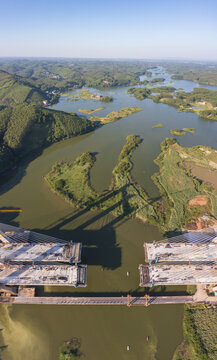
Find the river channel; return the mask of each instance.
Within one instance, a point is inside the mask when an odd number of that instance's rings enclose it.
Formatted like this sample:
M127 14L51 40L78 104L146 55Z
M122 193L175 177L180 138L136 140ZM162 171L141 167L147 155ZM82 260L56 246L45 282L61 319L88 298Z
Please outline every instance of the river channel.
M72 292L85 295L116 294L126 295L130 292L137 292L139 282L138 265L144 262L143 242L161 239L162 235L158 229L135 220L114 218L107 212L75 212L73 208L50 191L43 178L55 162L60 160L71 161L84 151L96 152L96 162L91 172L91 183L98 192L108 188L111 180L111 174L127 135L132 134L140 135L144 140L133 155L133 176L145 189L153 199L159 196L158 191L150 178L158 169L154 162L160 151L160 142L170 135L169 129L189 127L197 129L194 134L189 133L177 140L182 146L191 146L201 144L217 148L217 122L200 119L196 113L178 113L176 109L164 104L156 104L150 99L140 101L126 94L127 87L103 91L105 95L114 96L114 103L103 104L96 100L67 101L67 96L61 96L59 103L52 108L77 113L79 108L94 109L104 105L105 109L97 112L96 116L103 116L114 110L119 110L128 106L140 106L143 110L126 118L99 128L91 133L52 145L30 160L22 164L12 178L0 187L1 207L21 208L23 212L19 215L3 215L0 221L69 240L81 241L83 245L83 262L88 264L88 287L81 289L61 288L61 289L45 287L44 291L48 293L60 291L64 293ZM81 339L81 350L86 360L171 360L175 349L182 339L182 328L183 306L179 305L151 306L147 308L123 307L48 306L20 305L10 306L0 305L1 342L9 346L3 353L3 360L58 360L58 347L73 336ZM171 82L170 75L166 74L166 84L189 91L199 85L192 82L179 80ZM157 69L158 77L165 76L165 69ZM165 127L152 129L152 125L162 123ZM96 94L100 91L93 89L88 89ZM78 88L73 93L82 91ZM129 344L131 351L126 351ZM151 339L146 342L147 335Z

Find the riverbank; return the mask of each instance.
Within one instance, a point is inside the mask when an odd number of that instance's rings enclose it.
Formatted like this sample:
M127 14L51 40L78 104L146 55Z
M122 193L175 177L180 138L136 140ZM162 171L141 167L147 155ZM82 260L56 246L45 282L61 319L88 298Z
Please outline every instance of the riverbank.
M217 315L216 310L209 305L185 305L183 325L184 333L184 339L177 349L174 355L173 360L215 360L217 357L217 342L216 338L217 328Z

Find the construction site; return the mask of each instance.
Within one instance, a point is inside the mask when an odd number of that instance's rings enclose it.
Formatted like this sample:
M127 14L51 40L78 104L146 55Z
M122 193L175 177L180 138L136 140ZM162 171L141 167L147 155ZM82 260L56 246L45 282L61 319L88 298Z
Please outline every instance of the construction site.
M83 287L87 285L87 266L80 264L81 258L82 244L71 241L67 242L60 239L30 231L28 231L0 223L0 284L2 293L6 291L6 286L42 286L46 285Z
M211 289L211 294L215 294L217 282L217 238L215 229L209 229L205 231L189 232L167 239L144 244L145 263L139 266L140 287L150 287L161 285L197 285L196 295L189 295L161 296L157 295L149 296L149 294L134 296L130 294L118 296L99 296L79 296L75 294L64 296L52 294L39 296L37 289L42 286L64 286L83 287L87 286L87 265L81 264L82 243L67 241L35 232L0 223L0 303L26 304L105 305L147 306L151 304L205 303L212 304L217 304L217 296L209 295L206 289Z
M207 229L209 230L198 232L190 232L174 237L157 242L148 243L144 243L145 259L146 264L139 265L140 277L140 287L149 287L161 285L196 285L203 284L205 285L217 283L217 237L214 229Z

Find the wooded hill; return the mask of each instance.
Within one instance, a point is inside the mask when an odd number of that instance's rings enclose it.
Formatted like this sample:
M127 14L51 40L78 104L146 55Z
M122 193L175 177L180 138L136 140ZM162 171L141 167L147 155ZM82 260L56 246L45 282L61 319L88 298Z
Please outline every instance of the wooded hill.
M0 171L1 173L15 165L19 159L27 155L33 150L37 149L51 143L83 133L92 130L96 125L90 121L75 114L52 110L43 108L40 104L44 96L43 92L34 83L34 81L22 78L19 76L9 74L0 70Z
M76 59L70 60L50 60L52 59L44 60L11 59L9 60L0 59L0 69L4 70L10 73L14 74L34 80L38 87L42 90L48 90L51 88L55 88L61 91L69 89L75 86L79 88L83 86L99 88L122 86L139 83L139 75L144 74L147 68L147 63L140 61L118 61L80 60Z
M0 105L12 106L26 102L29 103L40 103L46 96L34 83L34 81L23 78L19 76L10 74L4 71L0 71Z

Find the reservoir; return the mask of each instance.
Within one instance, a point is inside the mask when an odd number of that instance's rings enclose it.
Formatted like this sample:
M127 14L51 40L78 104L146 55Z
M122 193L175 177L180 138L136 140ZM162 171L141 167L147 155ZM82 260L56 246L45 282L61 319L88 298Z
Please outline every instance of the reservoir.
M80 108L93 109L105 107L94 115L103 116L112 111L131 106L142 107L142 111L101 127L90 133L52 145L21 164L15 175L0 187L1 199L1 207L20 208L24 211L20 214L1 215L1 222L29 229L64 239L83 242L83 262L88 264L87 280L88 287L80 289L46 287L38 291L48 294L59 292L66 293L71 292L84 295L124 295L140 291L138 265L144 263L143 242L162 239L162 235L158 229L133 219L118 219L106 212L76 211L68 204L51 192L43 178L56 161L72 161L84 151L96 152L96 162L91 172L91 184L99 192L107 188L111 181L112 170L115 165L127 135L132 134L138 135L144 140L134 153L132 160L134 165L132 174L138 183L142 185L152 199L156 199L160 194L150 178L158 169L154 162L160 151L160 144L165 138L170 136L170 129L187 127L196 129L194 134L188 133L177 140L183 146L206 145L217 149L217 122L202 119L193 113L180 113L174 108L161 103L157 104L149 99L141 101L126 94L127 88L103 90L103 95L113 96L114 102L103 104L96 100L67 101L67 96L61 96L59 103L51 108L77 113ZM182 327L183 305L150 306L146 308L126 307L68 306L0 305L1 344L9 345L3 353L3 360L57 360L59 347L64 341L77 336L81 342L81 350L87 360L155 360L170 360L177 346L182 340ZM190 91L199 84L178 79L169 85ZM159 77L165 77L165 70L161 68ZM151 128L159 123L164 124L162 128ZM96 94L100 91L93 89L88 89ZM73 94L82 91L78 88ZM125 350L129 344L130 351ZM147 335L151 339L146 342Z

